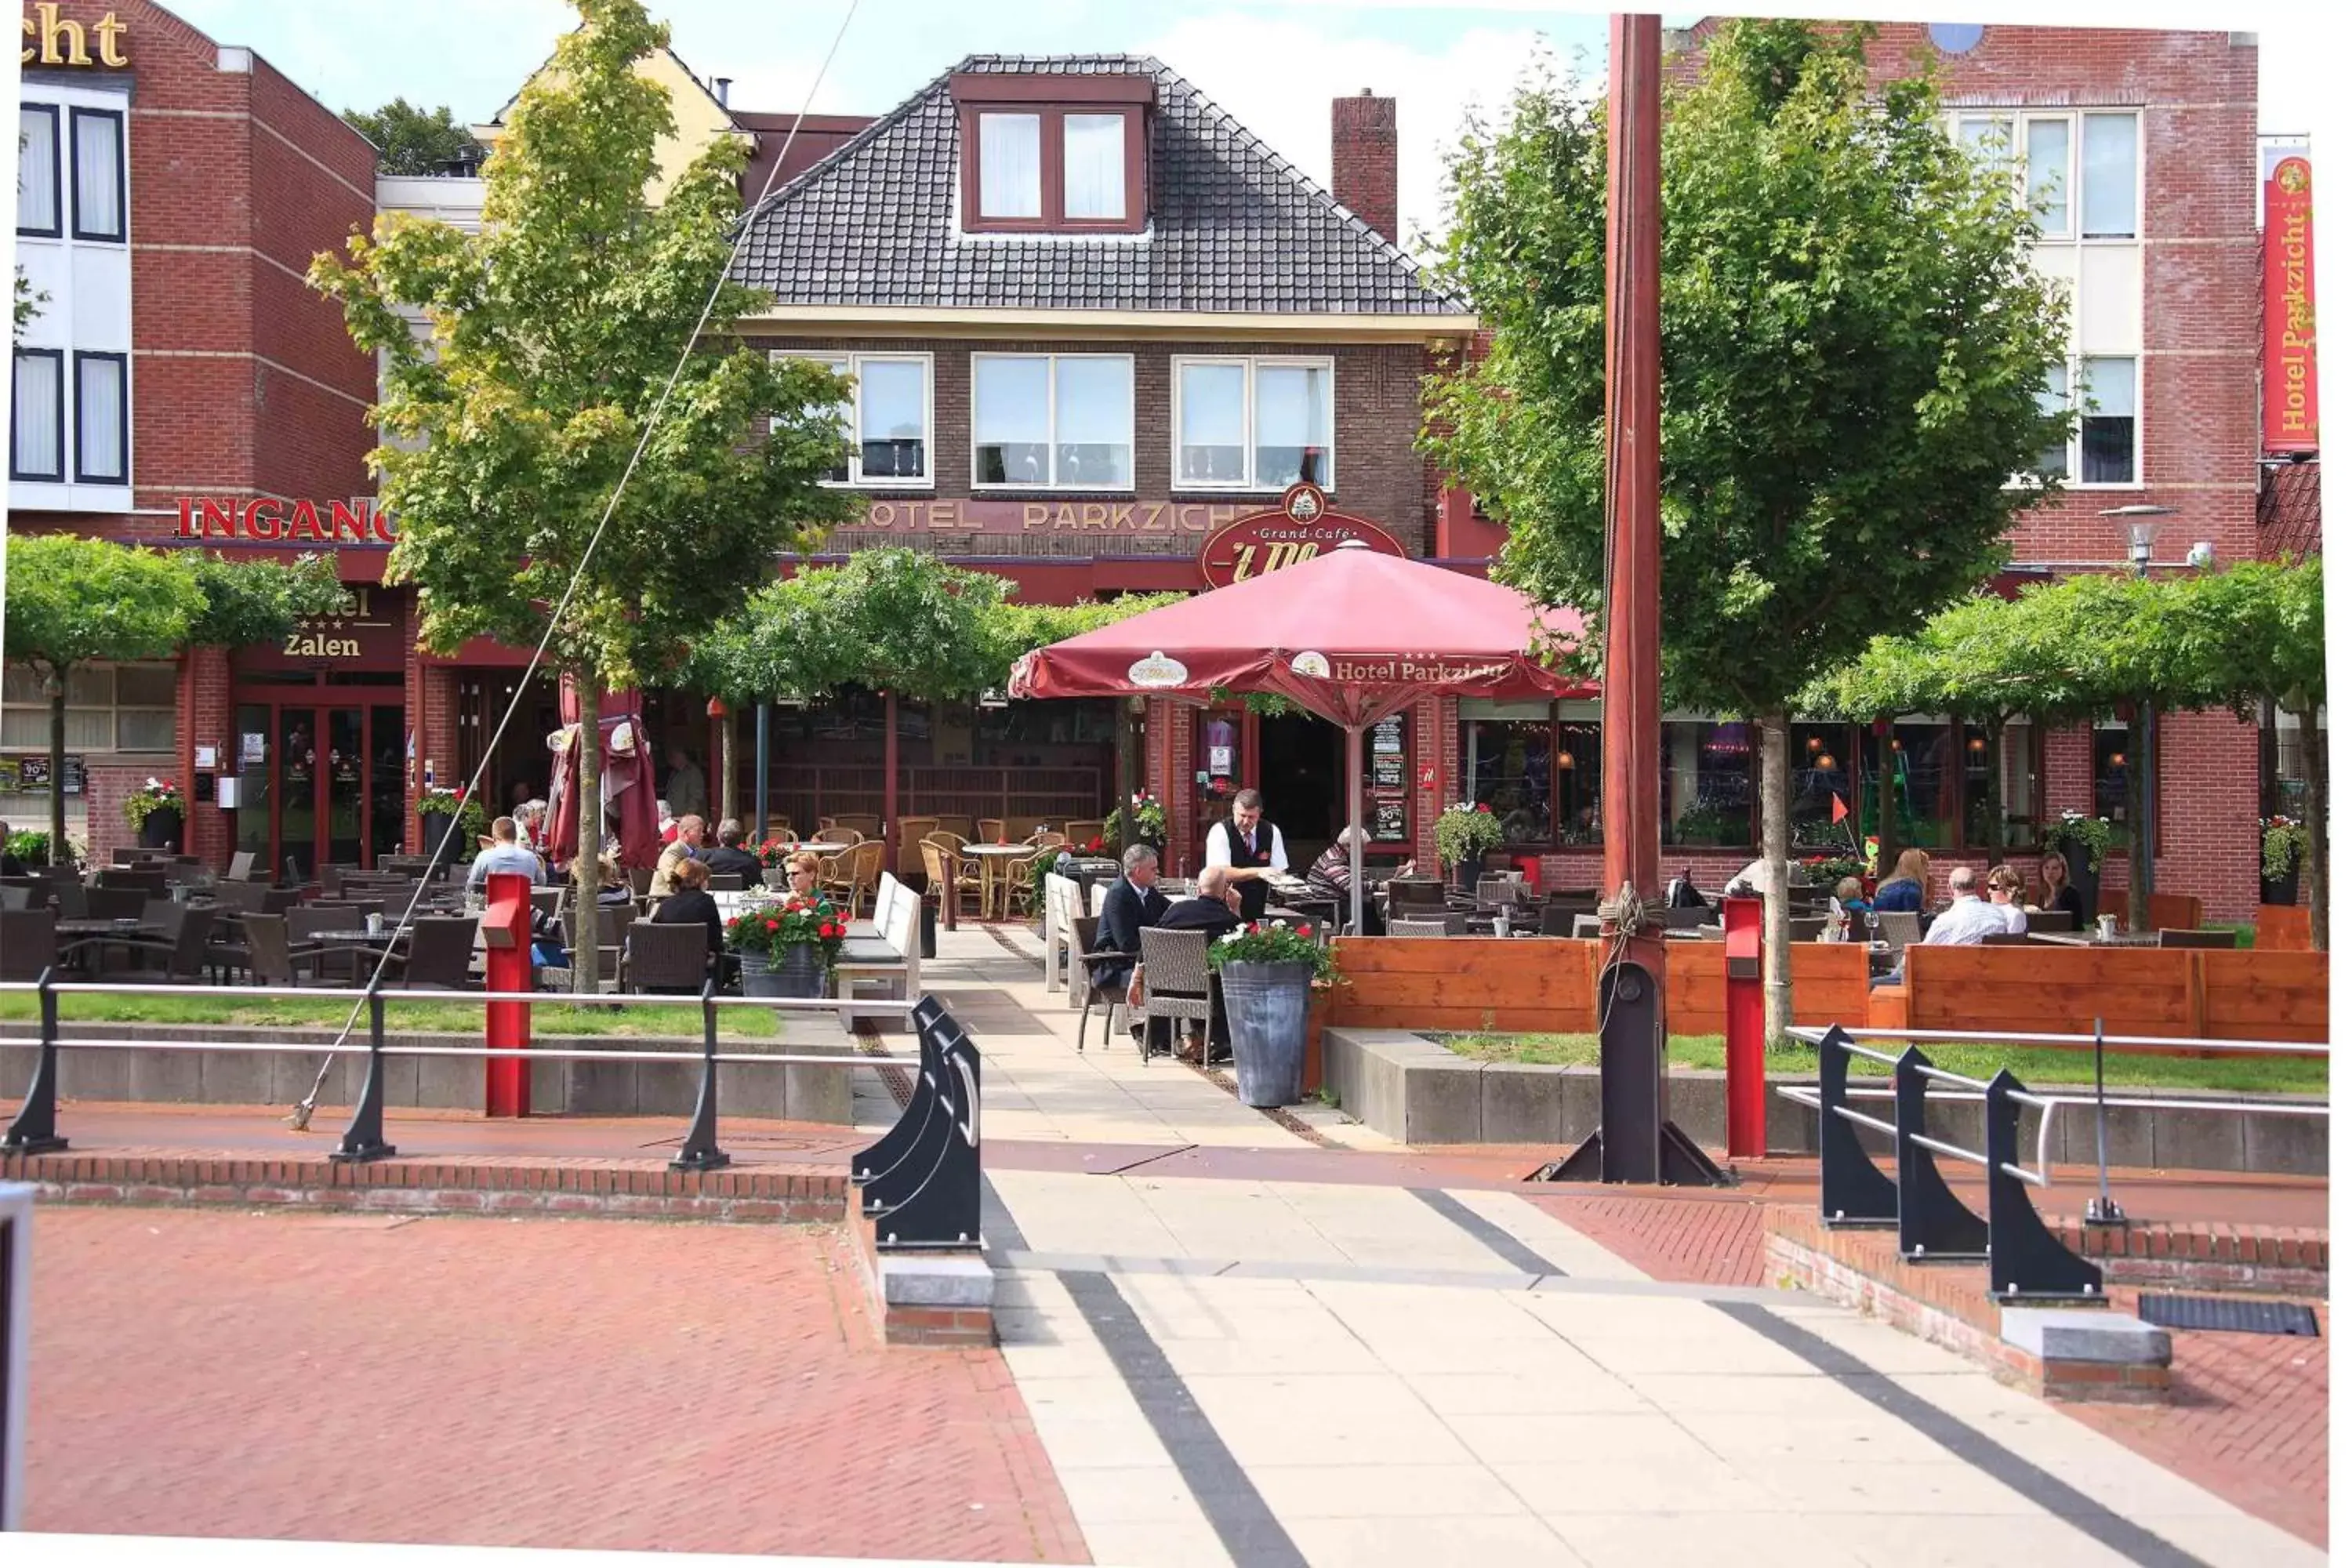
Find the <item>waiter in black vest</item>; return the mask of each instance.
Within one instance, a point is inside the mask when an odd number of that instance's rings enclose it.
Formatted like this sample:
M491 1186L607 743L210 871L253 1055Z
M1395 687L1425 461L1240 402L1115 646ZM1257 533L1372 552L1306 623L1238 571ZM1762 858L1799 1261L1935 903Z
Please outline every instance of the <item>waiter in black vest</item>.
M1214 824L1206 834L1203 867L1229 867L1242 900L1240 914L1245 922L1262 920L1268 902L1270 875L1288 871L1288 861L1279 828L1263 820L1263 799L1257 789L1244 789L1234 796L1231 819Z

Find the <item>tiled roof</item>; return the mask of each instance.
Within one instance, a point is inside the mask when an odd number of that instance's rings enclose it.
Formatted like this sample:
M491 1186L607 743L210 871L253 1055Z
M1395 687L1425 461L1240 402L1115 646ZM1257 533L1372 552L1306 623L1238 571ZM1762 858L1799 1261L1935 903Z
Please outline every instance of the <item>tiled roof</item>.
M787 304L1323 314L1467 314L1467 306L1432 286L1411 259L1177 75L1149 56L1017 57L971 56L776 194L745 220L752 226L735 275ZM957 73L1140 74L1157 84L1150 122L1150 220L1143 236L1044 237L963 235L958 230L957 121L949 77Z

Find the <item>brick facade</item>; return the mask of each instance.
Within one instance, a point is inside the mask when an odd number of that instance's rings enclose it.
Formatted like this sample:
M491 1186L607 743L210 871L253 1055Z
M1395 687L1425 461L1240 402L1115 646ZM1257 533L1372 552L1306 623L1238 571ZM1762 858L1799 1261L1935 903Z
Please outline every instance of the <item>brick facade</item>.
M1359 97L1336 99L1333 103L1331 192L1335 198L1383 237L1394 243L1399 236L1398 138L1396 100L1372 96L1368 89Z

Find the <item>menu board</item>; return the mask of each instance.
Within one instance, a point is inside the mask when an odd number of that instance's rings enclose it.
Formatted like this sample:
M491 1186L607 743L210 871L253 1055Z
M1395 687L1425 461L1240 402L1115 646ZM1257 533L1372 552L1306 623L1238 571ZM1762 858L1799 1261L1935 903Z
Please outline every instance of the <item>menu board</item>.
M1366 826L1370 840L1376 844L1408 844L1411 840L1409 742L1405 716L1398 713L1381 721L1367 731L1365 755Z
M47 794L50 785L50 758L44 753L15 757L0 764L0 788L29 794ZM63 793L69 795L81 795L85 784L84 757L68 753L64 758Z

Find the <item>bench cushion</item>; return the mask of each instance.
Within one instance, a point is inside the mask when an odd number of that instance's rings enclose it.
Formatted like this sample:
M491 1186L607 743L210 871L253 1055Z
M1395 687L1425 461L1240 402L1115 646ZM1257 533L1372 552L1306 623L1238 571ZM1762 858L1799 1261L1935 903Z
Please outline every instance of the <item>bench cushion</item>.
M844 942L837 958L839 964L867 965L904 964L907 954L889 942L877 939L860 939L853 937Z

